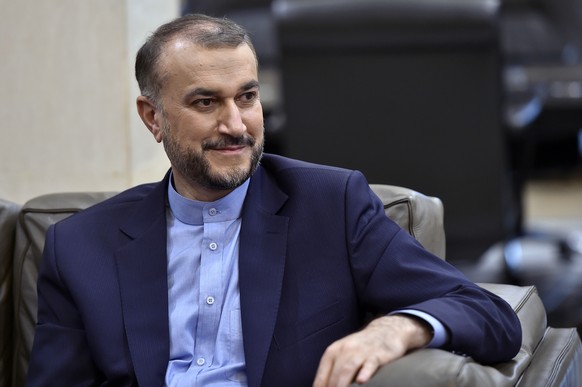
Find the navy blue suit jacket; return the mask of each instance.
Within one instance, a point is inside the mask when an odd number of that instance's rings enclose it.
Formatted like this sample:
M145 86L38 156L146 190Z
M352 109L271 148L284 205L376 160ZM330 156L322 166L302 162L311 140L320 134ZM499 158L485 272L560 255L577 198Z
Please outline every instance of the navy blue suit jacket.
M470 282L453 267L428 252L384 215L382 203L370 190L364 176L358 172L310 164L267 154L252 179L243 208L239 260L243 336L249 386L311 386L322 352L332 342L360 328L368 314L381 315L400 308L414 308L431 314L443 323L451 336L446 348L467 354L482 362L495 362L511 359L517 352L521 342L520 323L507 303ZM162 386L168 361L169 351L166 251L166 197L168 180L167 176L162 182L136 187L56 224L48 231L38 285L39 297L39 314L27 385L119 385Z

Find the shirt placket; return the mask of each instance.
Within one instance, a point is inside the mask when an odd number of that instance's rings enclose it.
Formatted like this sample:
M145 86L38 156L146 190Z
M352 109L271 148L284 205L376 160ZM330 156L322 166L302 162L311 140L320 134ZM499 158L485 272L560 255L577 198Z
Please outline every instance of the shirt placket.
M208 367L212 364L220 320L221 306L224 302L223 283L222 257L224 248L224 231L221 223L211 222L207 223L205 219L204 230L204 237L202 241L200 275L199 311L197 333L197 338L195 350L196 357L195 360L196 364L202 368Z

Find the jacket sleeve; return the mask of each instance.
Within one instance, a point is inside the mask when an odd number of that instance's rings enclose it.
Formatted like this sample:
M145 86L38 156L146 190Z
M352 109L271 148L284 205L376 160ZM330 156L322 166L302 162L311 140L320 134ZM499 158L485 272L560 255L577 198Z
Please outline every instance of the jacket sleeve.
M474 284L452 265L428 252L412 237L385 216L382 203L370 189L364 177L358 172L354 172L348 180L345 198L346 225L354 280L361 301L368 310L375 314L386 314L398 309L415 309L429 314L439 320L447 330L449 339L442 348L469 356L482 363L491 363L510 360L518 353L521 343L521 326L515 313L507 302Z

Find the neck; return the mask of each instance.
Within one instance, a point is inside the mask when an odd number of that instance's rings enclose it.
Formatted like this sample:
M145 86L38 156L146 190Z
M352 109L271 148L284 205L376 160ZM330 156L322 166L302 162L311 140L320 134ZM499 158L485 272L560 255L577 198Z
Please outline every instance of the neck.
M213 202L229 194L233 189L222 190L212 189L191 182L181 176L174 170L172 176L173 177L171 181L176 191L182 196L189 199L206 202Z

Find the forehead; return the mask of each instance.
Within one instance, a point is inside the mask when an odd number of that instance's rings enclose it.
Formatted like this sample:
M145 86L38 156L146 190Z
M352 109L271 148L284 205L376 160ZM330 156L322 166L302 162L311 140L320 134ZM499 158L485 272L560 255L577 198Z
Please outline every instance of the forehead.
M174 88L182 88L196 86L215 87L228 85L235 86L239 83L246 83L252 80L257 80L257 62L254 53L246 43L234 48L205 48L182 39L176 39L167 43L158 63L162 82L162 89L166 89L170 86Z

